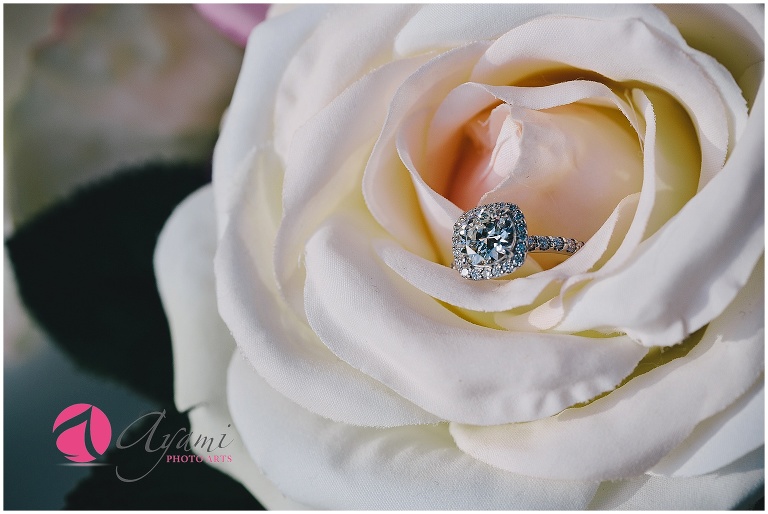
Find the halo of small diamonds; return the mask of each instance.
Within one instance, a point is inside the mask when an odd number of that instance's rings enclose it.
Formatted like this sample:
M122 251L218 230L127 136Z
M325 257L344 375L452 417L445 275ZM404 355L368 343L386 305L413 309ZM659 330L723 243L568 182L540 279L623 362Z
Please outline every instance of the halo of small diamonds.
M452 266L459 271L462 277L473 280L493 279L511 273L522 265L525 260L529 247L526 221L522 212L515 204L500 202L477 207L464 213L455 223L452 240L454 261Z

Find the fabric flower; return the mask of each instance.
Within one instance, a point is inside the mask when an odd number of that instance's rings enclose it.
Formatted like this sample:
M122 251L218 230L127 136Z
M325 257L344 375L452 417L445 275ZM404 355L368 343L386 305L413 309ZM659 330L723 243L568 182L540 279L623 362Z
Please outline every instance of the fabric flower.
M432 5L424 6L306 6L272 16L251 33L240 77L215 151L213 184L184 201L167 224L156 251L156 271L174 339L177 408L192 409L193 430L205 432L230 423L239 431L237 463L228 469L269 507L305 505L314 508L728 508L748 499L763 481L763 154L762 31L749 23L763 18L726 7L675 6L664 11L652 6ZM530 233L576 237L586 245L570 258L531 254L522 268L501 280L468 281L451 268L453 224L465 209L499 201L516 203L525 212ZM712 32L729 42L719 47L706 41Z

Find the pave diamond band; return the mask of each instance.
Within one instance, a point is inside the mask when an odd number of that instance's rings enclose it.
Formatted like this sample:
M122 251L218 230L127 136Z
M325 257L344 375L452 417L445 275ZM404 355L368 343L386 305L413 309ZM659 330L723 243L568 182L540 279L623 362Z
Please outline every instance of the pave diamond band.
M491 279L510 274L521 266L529 252L541 252L571 255L580 249L585 243L574 239L557 236L540 236L528 235L525 218L519 207L513 204L501 202L480 206L463 213L454 225L452 243L454 260L452 266L465 278L473 280Z
M583 247L584 243L575 239L556 236L539 236L529 235L527 240L528 252L547 253L554 253L566 255L571 255Z

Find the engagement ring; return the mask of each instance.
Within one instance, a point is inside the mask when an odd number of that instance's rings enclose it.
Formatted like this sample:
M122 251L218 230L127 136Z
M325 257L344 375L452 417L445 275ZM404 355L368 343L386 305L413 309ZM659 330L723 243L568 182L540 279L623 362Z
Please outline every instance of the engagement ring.
M454 259L452 267L460 272L462 277L473 280L493 279L512 273L523 264L529 252L553 253L567 255L572 255L585 244L575 239L558 236L546 236L528 235L526 222L523 213L516 205L509 203L493 203L474 208L461 215L454 225L452 241Z

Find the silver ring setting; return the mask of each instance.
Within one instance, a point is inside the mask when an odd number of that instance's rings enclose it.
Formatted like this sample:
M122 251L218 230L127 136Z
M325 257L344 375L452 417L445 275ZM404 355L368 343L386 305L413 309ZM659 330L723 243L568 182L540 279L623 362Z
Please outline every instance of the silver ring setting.
M540 252L572 255L585 244L575 239L558 236L540 236L528 234L525 217L517 205L503 202L479 206L463 213L454 224L452 242L454 259L452 267L460 272L462 277L473 280L493 279L510 274L523 265L529 252Z

